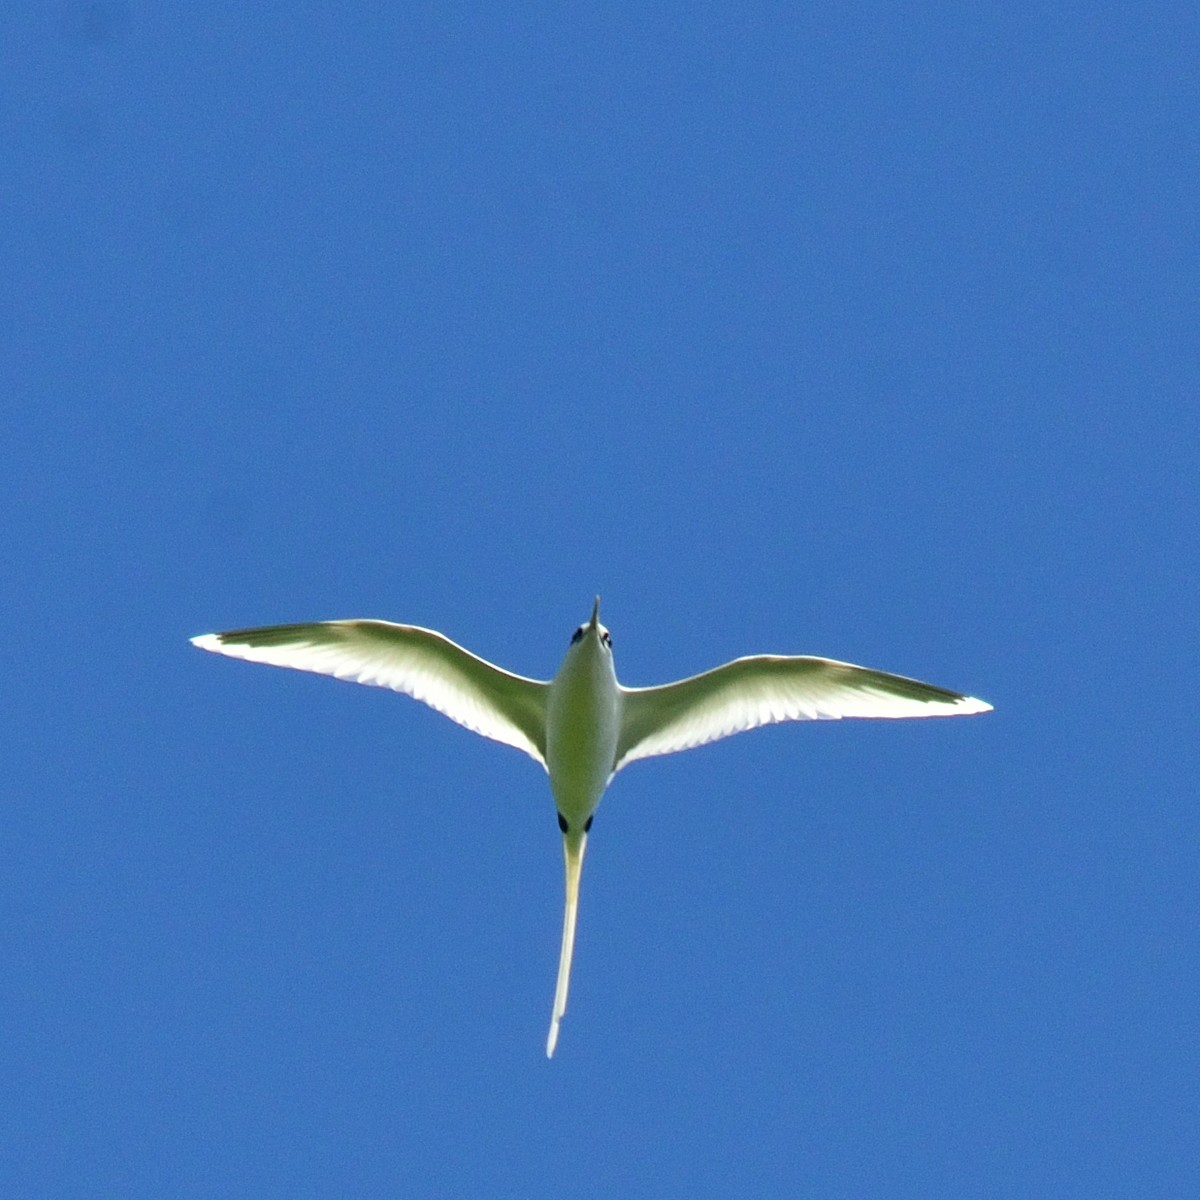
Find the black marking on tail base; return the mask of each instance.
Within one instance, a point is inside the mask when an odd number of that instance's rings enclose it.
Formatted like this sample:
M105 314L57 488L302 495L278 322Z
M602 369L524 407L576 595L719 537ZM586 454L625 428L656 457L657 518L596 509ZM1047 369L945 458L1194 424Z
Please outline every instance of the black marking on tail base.
M557 812L557 819L558 825L562 833L567 834L569 831L569 825L566 819L561 812ZM584 833L588 833L592 826L594 815L593 813L586 820L583 826Z

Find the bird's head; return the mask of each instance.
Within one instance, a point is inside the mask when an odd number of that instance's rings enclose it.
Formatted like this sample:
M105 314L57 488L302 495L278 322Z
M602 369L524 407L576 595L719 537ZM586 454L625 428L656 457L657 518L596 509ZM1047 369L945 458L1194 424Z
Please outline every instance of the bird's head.
M575 646L586 641L593 639L599 644L611 651L612 645L611 636L608 629L599 623L599 609L600 599L597 595L594 602L593 610L590 620L576 629L571 638L571 645Z

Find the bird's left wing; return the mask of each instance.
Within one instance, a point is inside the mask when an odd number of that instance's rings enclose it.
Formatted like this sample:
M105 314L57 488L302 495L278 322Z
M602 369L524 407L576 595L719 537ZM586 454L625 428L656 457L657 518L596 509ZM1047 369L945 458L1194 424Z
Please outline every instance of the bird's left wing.
M648 688L623 689L623 715L614 771L635 760L679 751L764 725L781 721L831 719L847 717L894 718L957 715L990 711L991 704L908 678L819 657L753 656L741 658L702 674L670 684Z
M516 747L545 765L545 720L547 683L509 673L479 658L436 631L375 620L346 620L255 628L203 635L190 639L198 647L235 658L318 673L409 694L479 735Z

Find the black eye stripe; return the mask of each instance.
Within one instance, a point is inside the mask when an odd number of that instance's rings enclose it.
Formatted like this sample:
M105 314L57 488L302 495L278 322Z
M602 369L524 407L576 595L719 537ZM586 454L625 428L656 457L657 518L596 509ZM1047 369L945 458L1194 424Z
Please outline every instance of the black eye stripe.
M570 641L572 645L580 641L587 630L588 626L580 626L572 635ZM609 631L601 631L601 642L611 649L612 645L612 639Z

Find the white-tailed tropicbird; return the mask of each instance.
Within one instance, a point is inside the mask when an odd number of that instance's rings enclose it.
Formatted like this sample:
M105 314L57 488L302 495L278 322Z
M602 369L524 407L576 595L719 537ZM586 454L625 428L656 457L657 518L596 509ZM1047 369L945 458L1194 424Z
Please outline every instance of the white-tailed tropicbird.
M705 673L657 687L625 688L616 679L609 631L599 623L598 596L590 620L575 631L562 664L551 682L514 675L474 655L434 630L376 620L348 620L252 628L192 637L197 647L241 659L318 673L404 692L478 734L522 750L547 769L565 849L566 898L559 967L546 1053L552 1057L567 1002L582 861L595 809L615 773L634 760L680 751L770 723L850 717L893 718L962 715L991 711L989 703L911 679L820 657L759 655L739 658Z

